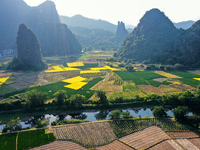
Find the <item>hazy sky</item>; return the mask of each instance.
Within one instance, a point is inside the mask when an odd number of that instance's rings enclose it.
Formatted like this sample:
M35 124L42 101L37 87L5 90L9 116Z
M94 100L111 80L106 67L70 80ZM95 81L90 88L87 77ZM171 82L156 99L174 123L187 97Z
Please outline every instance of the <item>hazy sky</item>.
M128 24L137 25L140 19L144 14L147 11L153 8L157 8L164 12L166 16L168 16L171 21L176 22L191 20L195 21L200 19L200 0L52 0L56 5L59 15L72 16L78 14L80 14L86 17L96 19L100 19L108 21L117 25L117 21L122 21ZM36 6L47 0L24 0L28 5L32 6Z

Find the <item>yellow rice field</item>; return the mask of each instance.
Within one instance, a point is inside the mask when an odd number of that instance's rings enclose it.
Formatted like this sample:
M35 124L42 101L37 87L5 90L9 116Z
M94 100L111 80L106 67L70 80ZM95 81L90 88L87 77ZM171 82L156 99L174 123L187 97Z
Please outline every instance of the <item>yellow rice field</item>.
M200 78L194 78L195 80L199 80L200 82Z
M108 67L110 66L104 66L104 67L90 68L91 70L96 71L103 70L107 70L118 71L119 69Z
M85 65L81 62L73 62L71 63L67 63L68 67L74 67L83 66Z
M82 82L83 81L87 79L80 76L78 76L76 77L64 80L63 81L63 82L72 83Z
M44 71L47 73L56 72L66 71L65 70L58 66L53 66L51 67L55 70L48 70Z
M1 85L6 82L9 78L10 77L6 77L4 78L0 78L0 85Z
M167 73L163 71L156 71L153 73L156 73L160 75L164 76L168 78L183 78L169 73Z
M87 70L85 71L80 71L80 74L91 73L99 73L100 71L91 70Z
M75 82L77 83L73 83L65 86L64 87L70 88L76 90L80 89L82 87L88 83L86 82Z
M75 68L65 67L67 68L62 68L66 71L70 71L77 70L81 70L79 68Z

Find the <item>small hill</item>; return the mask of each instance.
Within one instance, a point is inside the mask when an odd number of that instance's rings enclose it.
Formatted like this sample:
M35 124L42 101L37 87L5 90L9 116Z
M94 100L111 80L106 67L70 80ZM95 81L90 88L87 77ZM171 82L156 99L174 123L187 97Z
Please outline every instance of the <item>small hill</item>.
M195 22L196 21L188 20L190 21L186 21L175 23L174 24L176 28L181 29L179 28L185 29L189 29Z
M136 28L133 31L125 40L117 53L117 55L123 58L133 59L136 60L140 61L147 60L151 59L149 60L155 59L153 58L161 52L166 52L169 48L173 46L173 39L176 38L176 29L172 22L164 15L164 13L157 9L153 9L151 10L146 12L146 14L141 18L140 22Z
M9 66L8 69L15 70L31 70L35 71L39 70L43 70L45 69L45 65L43 61L42 62L42 57L40 49L40 45L38 40L37 38L31 29L27 28L27 26L23 24L22 23L19 27L19 29L17 37L17 51L18 53L17 57L15 57Z
M118 51L115 56L122 59L131 59L135 61L139 61L141 62L146 61L150 63L173 64L179 63L185 65L192 65L192 67L197 67L200 63L199 56L200 58L200 50L199 41L200 33L199 28L200 30L200 24L198 20L191 28L185 30L181 29L177 29L171 21L166 17L164 13L157 9L153 9L146 12L144 16L141 18L140 22L130 35L126 38Z
M115 32L117 28L117 26L113 24L103 20L98 20L87 18L81 15L77 15L70 17L64 16L60 16L60 18L61 22L68 25L68 26L77 27L82 27L90 29L97 29L106 30L111 32Z

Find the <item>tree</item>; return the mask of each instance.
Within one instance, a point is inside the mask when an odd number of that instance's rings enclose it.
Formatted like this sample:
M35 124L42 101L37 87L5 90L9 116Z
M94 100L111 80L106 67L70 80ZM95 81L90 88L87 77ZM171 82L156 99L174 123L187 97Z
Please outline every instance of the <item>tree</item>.
M77 108L78 109L82 107L82 104L86 102L86 100L85 96L78 94L74 95L72 95L69 100L70 100L70 106L74 108Z
M121 113L121 111L119 110L114 110L110 112L108 116L111 117L109 118L113 120L116 119L120 119Z
M134 68L131 64L129 64L125 66L126 70L129 71L133 71L133 67Z
M167 117L167 114L162 106L156 106L155 108L154 106L153 112L153 116L157 118L160 118Z
M130 115L130 113L127 109L126 111L121 113L122 117L122 118L126 119L133 118L133 115Z
M47 119L43 120L45 121L39 120L38 120L36 124L36 128L40 128L45 127L49 125L49 120Z
M20 118L19 117L15 119L11 119L6 125L6 127L5 125L2 132L7 132L9 129L12 133L12 131L17 131L22 129L22 125L20 123Z
M54 94L57 106L58 105L63 105L65 102L67 98L67 96L66 92L67 91L61 90L59 91Z
M47 93L41 92L36 91L38 90L33 90L26 93L26 98L28 102L27 103L27 107L32 109L35 108L39 107L44 105L44 103L47 98Z
M186 116L187 112L188 112L186 107L180 106L179 106L173 110L173 112L174 116L177 121L185 121L186 120Z
M184 70L185 68L183 65L179 64L175 64L174 67L175 70Z
M106 97L106 92L104 91L99 90L97 91L96 92L96 97L101 98L99 100L101 104L103 104L108 103L107 96Z

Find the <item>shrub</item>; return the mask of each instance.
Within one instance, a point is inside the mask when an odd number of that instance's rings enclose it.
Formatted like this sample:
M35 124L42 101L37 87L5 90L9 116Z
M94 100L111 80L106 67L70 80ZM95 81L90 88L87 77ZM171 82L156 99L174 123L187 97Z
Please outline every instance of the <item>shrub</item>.
M186 120L186 116L187 112L188 112L186 107L180 106L179 106L173 110L173 112L174 116L177 121L185 121Z
M157 118L160 118L167 117L167 114L162 106L156 106L158 107L154 107L153 112L153 116Z
M116 119L120 119L121 113L121 111L119 110L114 110L110 112L108 116L111 117L109 118L113 120Z

